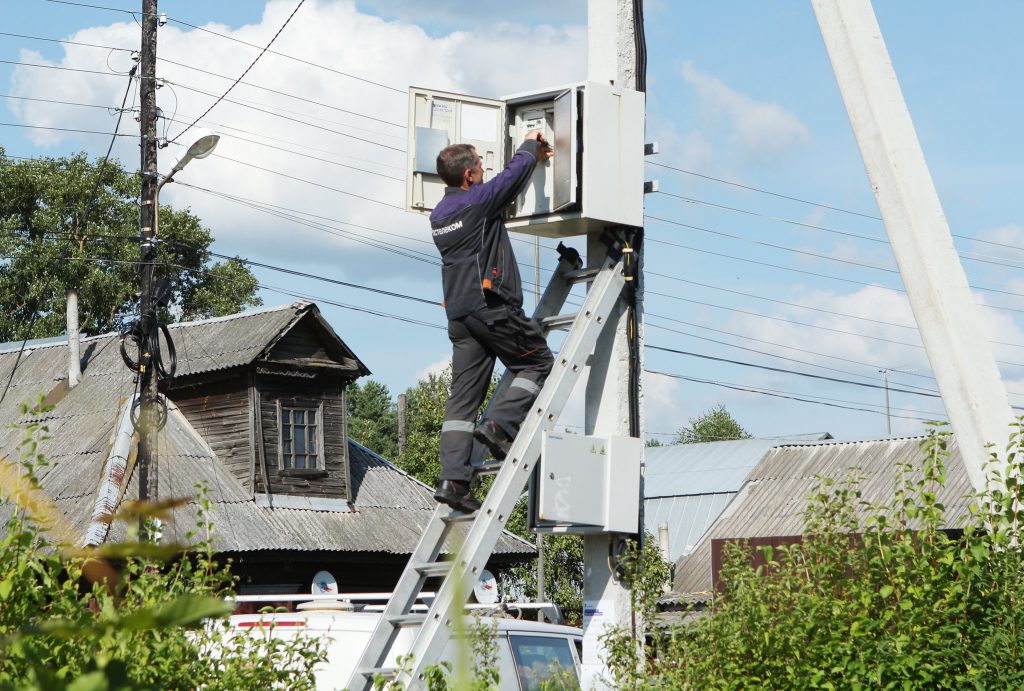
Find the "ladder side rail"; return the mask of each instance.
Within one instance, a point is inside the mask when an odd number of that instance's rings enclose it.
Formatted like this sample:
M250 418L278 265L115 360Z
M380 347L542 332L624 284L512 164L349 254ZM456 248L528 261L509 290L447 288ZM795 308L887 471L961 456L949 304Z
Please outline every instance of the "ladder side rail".
M444 581L413 643L411 669L402 670L395 679L407 688L418 688L426 666L435 663L450 638L453 617L459 616L480 571L485 565L539 458L543 430L551 428L569 397L622 291L625 281L622 274L623 264L620 260L611 269L609 257L604 270L596 279L555 363L555 367L511 447L504 464L455 558L452 572Z
M386 667L388 663L387 657L402 627L394 625L391 619L410 612L420 596L426 577L416 570L415 565L436 560L444 543L447 527L443 518L452 511L449 507L439 504L427 525L378 621L365 647L348 685L349 689L370 688L373 678L367 679L362 673L364 669Z

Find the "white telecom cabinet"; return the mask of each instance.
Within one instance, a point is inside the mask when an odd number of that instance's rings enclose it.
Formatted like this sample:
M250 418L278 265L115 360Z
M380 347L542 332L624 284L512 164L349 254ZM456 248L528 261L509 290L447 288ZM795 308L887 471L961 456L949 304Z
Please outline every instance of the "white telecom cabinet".
M596 232L609 225L643 226L644 93L593 82L584 83L493 100L412 87L409 92L409 111L406 208L410 211L428 214L441 199L446 185L436 173L436 155L447 145L462 143L472 144L482 160L485 182L501 171L530 130L541 129L554 149L554 158L538 165L527 187L509 208L506 224L511 231L550 237L563 237Z
M633 534L639 532L640 471L644 447L641 439L623 436L599 437L555 433L548 431L543 434L541 460L531 485L529 513L531 526L538 532L587 534L607 532Z

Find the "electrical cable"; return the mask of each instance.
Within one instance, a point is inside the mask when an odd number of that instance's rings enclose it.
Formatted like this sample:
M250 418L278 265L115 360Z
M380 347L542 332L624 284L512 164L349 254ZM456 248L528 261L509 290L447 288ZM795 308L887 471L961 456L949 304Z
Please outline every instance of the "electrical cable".
M354 311L397 320L403 322L446 331L448 326L436 324L379 311L335 301L325 298L307 295L287 289L267 285L260 283L259 288L309 301L335 306Z
M278 51L268 49L266 52L339 75L405 95L407 94L407 89L394 87L348 73L314 62ZM172 17L168 20L178 24L235 42L255 48L261 48L258 45L202 27Z
M660 189L657 194L681 200L688 203L705 206L778 222L840 235L866 241L874 242L887 245L891 244L887 238L881 238L862 234L847 230L818 225L771 215L675 194ZM986 264L1016 269L1024 269L1024 264L1018 263L1009 263L998 258L958 251L956 253L963 259ZM973 240L975 239L964 236L953 235L957 237Z
M250 82L240 81L241 85L275 94L381 123L404 129L407 125L350 110L312 99ZM6 36L46 42L133 53L136 50L99 44L88 43L44 37L0 31L0 36ZM160 56L158 61L226 80L232 80L232 77Z
M905 289L888 286L810 271L752 259L704 249L683 244L647 237L648 242L674 247L708 255L795 273L856 285L890 291L902 294L907 294ZM978 306L990 309L1018 313L1024 313L1024 309L998 305L990 305L979 301Z
M847 209L783 194L744 184L719 178L698 172L653 161L645 160L647 164L697 177L711 181L766 195L801 203L820 208L869 219L879 221L883 220L880 216ZM951 232L952 237L997 246L1024 251L1024 247L964 235Z
M279 171L261 166L248 162L233 158L214 152L211 156L238 164L253 169L258 170L306 184L384 206L404 211L406 207L399 205L390 203L320 183L295 176Z
M305 0L299 0L299 2L281 26L267 44L250 64L243 72L213 104L208 107L206 111L171 140L171 142L176 141L187 132L200 120L204 117L226 97L269 49L305 2Z
M316 129L352 139L404 154L405 150L403 149L320 125L254 105L231 99L223 98L224 102L244 107L251 110ZM174 82L178 87L197 93L210 96L215 95L210 92L178 82Z
M399 128L406 129L406 125L370 115L350 110L312 99L250 82L240 81L241 85L282 96L321 107ZM224 79L232 79L231 77L184 63L161 57L160 61L211 76Z
M300 143L284 140L267 135L223 124L205 120L206 124L218 130L221 134L241 141L342 167L398 181L404 182L404 178L346 164L294 150L276 146L230 133L225 130L232 130L275 141L286 143L320 152L399 170L405 170L402 168L365 159L361 159L307 146ZM108 110L112 110L110 106L52 99L21 96L10 94L0 94L0 98L7 98L11 99ZM175 122L181 122L173 116L165 119ZM172 83L166 83L173 93Z
M875 220L882 220L879 216L841 208L796 197L774 192L732 181L649 160L645 160L646 164L675 171L708 180L759 193L838 212Z
M880 390L887 390L892 393L901 393L931 398L942 399L941 393L929 393L888 386L858 382L793 370L774 367L703 354L646 344L645 348L699 358L707 360L748 367L820 380ZM1012 406L1016 410L1024 410L1024 407Z
M888 415L885 412L858 407L857 406L866 404L858 403L853 406L841 405L818 400L787 392L783 393L768 389L762 389L729 383L654 370L645 369L646 373L655 375L664 376L676 379L716 386L742 392L761 394L767 396L828 407L884 415ZM897 413L889 413L889 417L927 422L933 422L933 418L904 415Z
M0 126L20 128L36 129L50 131L58 131L72 133L79 133L112 136L110 132L93 130L87 130L71 128L67 128L44 126L30 125L15 123L0 122ZM121 134L114 134L113 138L122 137L132 137L135 135Z

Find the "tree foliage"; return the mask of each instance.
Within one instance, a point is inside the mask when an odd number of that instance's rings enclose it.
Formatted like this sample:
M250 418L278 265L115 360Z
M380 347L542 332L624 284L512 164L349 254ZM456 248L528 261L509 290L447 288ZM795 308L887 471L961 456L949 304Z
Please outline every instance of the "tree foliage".
M4 156L0 148L0 341L60 335L65 329L65 302L67 288L78 289L81 330L92 334L118 330L137 313L139 300L139 181L112 161L101 167L90 163L84 153L69 157L14 161ZM262 303L256 295L257 279L240 260L212 261L209 249L214 237L190 211L160 206L158 274L171 279L171 316L181 319L197 319L229 314Z
M740 542L728 549L720 575L721 587L708 616L688 627L658 631L644 659L622 631L610 640L618 655L614 665L616 685L629 688L924 689L999 689L1024 687L1024 555L1020 539L1024 510L1024 448L1018 427L1008 448L1006 471L990 476L995 490L978 498L964 522L962 536L943 529L954 522L936 496L946 481L948 432L933 432L924 443L925 458L920 469L903 464L898 468L893 499L876 506L861 500L856 474L842 480L822 478L809 499L802 542L787 547L759 548L767 564L754 568L750 547Z
M348 432L350 437L372 451L390 460L398 458L397 412L387 386L374 380L369 380L360 386L357 382L350 385L346 392L348 411Z
M738 423L726 409L723 404L718 404L695 418L690 418L688 424L680 429L678 435L677 443L695 443L752 438L751 434Z
M190 536L196 544L189 548L137 540L74 551L50 537L57 510L42 497L35 477L47 463L34 449L46 429L38 424L29 427L20 468L0 459L0 504L8 517L0 547L0 688L88 691L199 688L213 690L287 688L313 689L313 667L325 658L324 646L309 639L281 640L263 629L240 631L229 627L226 617L234 607L224 599L232 595L233 579L226 563L217 559L211 547L212 527L207 519L209 507L201 488L197 500L201 525ZM150 523L163 512L160 506L136 504L122 515L112 517L137 527L140 517Z

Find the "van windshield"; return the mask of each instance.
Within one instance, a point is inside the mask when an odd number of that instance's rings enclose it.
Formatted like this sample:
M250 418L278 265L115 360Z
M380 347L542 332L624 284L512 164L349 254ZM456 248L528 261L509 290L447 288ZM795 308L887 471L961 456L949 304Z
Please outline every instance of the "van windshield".
M553 681L559 684L559 688L580 688L574 662L568 639L563 638L521 635L511 634L509 637L523 691L540 691L544 682Z

